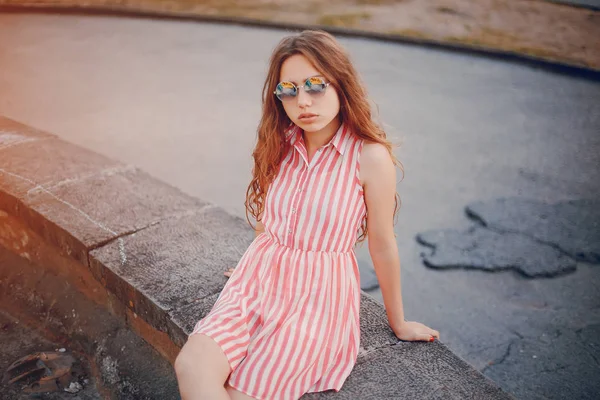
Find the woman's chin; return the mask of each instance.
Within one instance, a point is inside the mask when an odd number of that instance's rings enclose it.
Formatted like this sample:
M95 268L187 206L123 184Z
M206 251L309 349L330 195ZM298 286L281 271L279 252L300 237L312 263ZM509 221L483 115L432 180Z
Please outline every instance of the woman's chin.
M306 132L314 132L318 131L322 129L327 125L325 124L324 124L320 121L317 120L308 122L309 121L305 121L299 120L296 124Z

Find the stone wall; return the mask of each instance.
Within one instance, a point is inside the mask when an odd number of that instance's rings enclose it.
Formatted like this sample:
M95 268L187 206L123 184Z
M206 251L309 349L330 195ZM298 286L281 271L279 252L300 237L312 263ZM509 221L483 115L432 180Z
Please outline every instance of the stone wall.
M37 260L50 257L47 253L54 252L67 260L70 278L79 291L123 320L166 359L172 363L195 323L209 312L227 279L223 274L226 268L236 264L254 237L254 233L244 220L230 215L217 206L189 196L135 168L66 142L53 135L0 116L0 244L23 257ZM306 395L302 398L369 399L499 399L510 398L492 382L450 351L443 343L400 342L388 326L385 309L367 294L361 293L361 348L356 366L339 393L329 392ZM31 247L28 232L32 232L44 242L44 247Z

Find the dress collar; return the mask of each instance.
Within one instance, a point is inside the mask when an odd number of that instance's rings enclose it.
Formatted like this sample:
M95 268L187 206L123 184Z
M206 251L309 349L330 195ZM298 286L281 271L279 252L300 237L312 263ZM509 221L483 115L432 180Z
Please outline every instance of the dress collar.
M344 154L347 144L351 135L345 124L342 123L338 129L336 133L329 143L322 147L326 147L330 145L330 144L334 146L337 151L342 155ZM285 136L285 140L289 142L291 146L295 146L297 142L302 139L302 129L295 124L291 123L286 132Z

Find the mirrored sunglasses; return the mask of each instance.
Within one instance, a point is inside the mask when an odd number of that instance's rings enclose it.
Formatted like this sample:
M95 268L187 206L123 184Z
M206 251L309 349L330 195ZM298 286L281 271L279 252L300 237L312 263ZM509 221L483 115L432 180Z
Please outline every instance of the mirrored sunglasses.
M310 95L316 97L324 94L326 89L331 84L327 82L321 77L311 77L306 80L302 86L303 90ZM297 96L299 88L291 82L287 81L283 81L278 83L274 92L279 100L284 101L295 98Z

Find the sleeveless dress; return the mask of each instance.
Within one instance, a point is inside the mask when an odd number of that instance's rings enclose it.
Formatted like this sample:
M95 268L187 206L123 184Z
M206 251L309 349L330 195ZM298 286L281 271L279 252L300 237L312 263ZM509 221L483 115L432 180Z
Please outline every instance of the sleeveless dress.
M359 316L360 302L360 279L354 248L358 231L366 213L363 191L359 181L359 157L364 141L353 134L342 124L330 142L318 150L309 163L301 128L293 124L284 135L290 146L278 173L268 189L262 221L266 230L256 237L241 258L210 312L196 324L190 336L199 333L209 336L221 347L229 362L231 370L228 380L230 386L259 400L296 400L306 393L330 390L339 391L355 364L359 350L360 332Z

